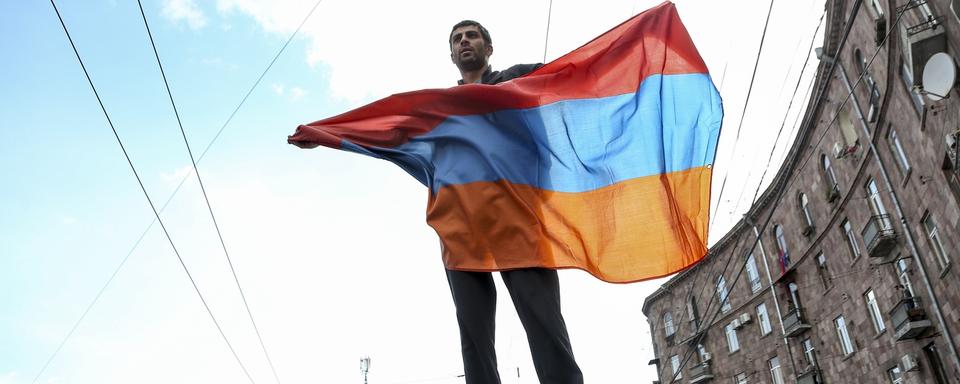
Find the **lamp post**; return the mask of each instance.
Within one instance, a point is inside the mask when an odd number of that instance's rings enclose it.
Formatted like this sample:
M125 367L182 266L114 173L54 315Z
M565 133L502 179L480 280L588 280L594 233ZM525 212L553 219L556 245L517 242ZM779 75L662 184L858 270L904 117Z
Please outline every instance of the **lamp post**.
M370 367L371 360L369 356L366 356L362 358L361 357L360 362L361 370L363 374L364 380L364 384L368 384L367 377L368 372Z

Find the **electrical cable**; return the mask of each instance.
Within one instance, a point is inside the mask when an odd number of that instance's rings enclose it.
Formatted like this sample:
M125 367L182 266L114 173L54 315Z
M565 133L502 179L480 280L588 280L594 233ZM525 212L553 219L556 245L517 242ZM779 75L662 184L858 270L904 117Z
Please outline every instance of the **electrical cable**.
M137 0L143 22L151 44L165 88L191 161L192 166L202 193L206 205L231 272L252 326L254 329L266 359L276 381L279 384L280 380L263 340L262 335L256 323L241 285L234 265L230 256L221 231L218 224L214 213L205 187L197 167L197 163L185 132L182 121L175 103L158 51L143 8L141 0Z
M35 383L59 353L94 306L132 255L138 248L142 241L158 219L154 217L138 238L107 280L101 287L98 292L85 309L81 315L58 345L58 346L47 360L33 381ZM323 0L318 0L313 6L296 29L286 41L249 89L220 128L214 138L210 141L197 159L198 163L202 161L205 156L259 84L303 26ZM163 213L191 175L187 174L181 179L176 187L158 211Z
M816 41L816 37L823 23L826 12L824 11L821 16L814 32L811 38L806 57L803 64L790 100L774 141L774 145L771 148L766 165L764 166L760 181L764 179L770 167L775 150L782 134L791 109L803 78L803 74L806 69L813 51L813 46ZM760 190L762 183L758 183L755 193L751 200L751 205L755 202ZM754 167L750 167L744 185L741 189L741 191L745 190L749 181L750 173L751 175ZM742 200L742 192L741 196L738 200L733 211L735 215Z
M732 161L737 147L745 116L750 99L763 47L772 12L773 6L775 0L771 0L768 10L757 53L756 58L742 112L730 157L730 161ZM729 173L728 169L726 170L722 179L721 188L717 199L716 208L713 214L713 218L708 228L713 227L722 198Z
M782 187L778 185L772 186L777 192L775 199L771 206L770 212L761 227L765 229L769 224L775 211L785 192L796 178L790 179L784 177L780 179L778 184L782 184ZM853 24L853 20L863 0L857 0L853 5L853 10L847 22L843 36L837 48L836 52L840 52L845 45ZM890 35L890 31L896 28L900 21L906 9L903 9L898 15L893 25L887 32L883 39L876 49L868 64L865 66L868 68L888 39ZM834 59L829 68L826 75L822 78L829 80L838 65L838 59ZM815 105L820 105L829 88L826 85L820 89ZM825 127L824 132L813 147L818 147L823 138L836 119L838 114L835 114L833 120ZM676 373L682 372L683 367L689 359L694 350L690 349L681 364ZM801 170L813 153L812 150L803 160L799 167L794 169ZM735 286L745 268L745 263L740 269L736 277L732 286ZM861 73L857 83L850 89L856 89L856 87L862 80L866 71ZM809 129L814 128L815 122L808 120L806 125ZM844 101L844 105L852 95L852 90ZM676 374L674 374L671 383L676 380ZM757 237L754 248L761 238ZM718 310L713 317L714 320L719 313ZM702 338L703 332L697 338Z
M545 38L543 58L543 63L547 63L546 62L548 43L550 28L552 12L552 8L553 0L550 0L548 7L548 16L547 20Z
M76 46L71 37L54 0L50 0L63 29L83 71L85 76L118 143L130 168L134 175L143 193L166 237L170 245L207 312L220 334L243 371L251 383L255 383L227 337L202 294L197 284L176 247L168 231L160 218L159 214L142 181L103 103L84 64ZM34 383L39 378L39 374L34 380Z

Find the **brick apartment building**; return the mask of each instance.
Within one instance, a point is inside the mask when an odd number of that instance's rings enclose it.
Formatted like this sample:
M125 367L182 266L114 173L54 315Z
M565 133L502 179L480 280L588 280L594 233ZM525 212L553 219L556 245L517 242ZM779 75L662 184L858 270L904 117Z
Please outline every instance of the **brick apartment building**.
M960 135L960 94L953 86L941 96L921 88L928 59L941 52L937 59L955 69L960 55L960 0L827 0L823 44L815 79L797 137L775 179L739 223L714 245L704 261L672 278L644 301L643 310L651 326L659 383L670 383L678 370L677 383L960 383L960 268L960 221L960 166L957 143Z

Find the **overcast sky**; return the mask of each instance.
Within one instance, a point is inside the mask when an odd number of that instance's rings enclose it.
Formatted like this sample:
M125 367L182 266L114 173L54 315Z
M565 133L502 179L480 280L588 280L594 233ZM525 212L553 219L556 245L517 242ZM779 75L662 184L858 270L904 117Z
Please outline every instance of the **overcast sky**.
M282 383L360 383L359 357L371 355L370 383L463 383L458 332L435 233L424 223L427 189L390 163L329 149L300 150L284 142L297 125L337 114L395 92L454 85L459 73L449 60L446 38L453 23L468 18L483 22L494 36L494 67L543 61L549 1L495 1L478 2L325 0L198 165L233 262ZM0 187L0 384L30 384L128 253L129 259L37 381L43 383L241 383L248 382L208 316L162 232L155 226L135 245L154 218L76 61L50 4L43 1L0 2ZM723 96L726 114L714 182L715 201L722 177L730 171L711 239L715 242L746 209L784 116L788 122L773 167L789 143L816 58L805 72L793 111L786 108L823 8L823 0L776 2L739 144L734 142L769 2L763 1L679 1L678 9ZM186 132L198 157L250 87L312 6L314 1L220 0L147 0L144 5ZM58 6L107 109L153 201L160 206L190 172L189 161L135 1L59 1ZM618 285L603 283L580 271L561 271L562 302L574 349L589 384L654 381L649 330L641 311L642 300L663 281ZM190 177L162 215L177 247L235 349L257 384L274 382L239 297L195 178ZM554 1L546 60L556 58L658 2L644 0ZM537 383L522 328L502 284L498 312L498 351L504 383Z

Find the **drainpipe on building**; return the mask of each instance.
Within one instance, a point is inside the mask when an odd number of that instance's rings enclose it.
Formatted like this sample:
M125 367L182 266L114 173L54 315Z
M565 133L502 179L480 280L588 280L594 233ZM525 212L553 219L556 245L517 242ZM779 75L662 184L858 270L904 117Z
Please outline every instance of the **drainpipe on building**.
M886 168L875 147L868 123L864 117L842 63L836 63L840 69L840 73L847 90L851 96L853 106L861 123L862 130L866 136L870 151L875 159L880 169L882 178L886 187L889 191L906 237L909 248L918 266L937 318L941 325L941 329L952 353L956 371L960 373L960 358L953 340L952 334L942 313L941 306L934 291L927 271L917 249L914 239L896 192L891 182Z
M774 301L777 316L781 329L784 345L788 353L792 368L795 376L799 374L797 371L796 364L789 343L789 339L786 334L779 303L770 271L762 239L759 231L753 219L748 217L748 219L758 240L761 256L770 287L770 291Z

